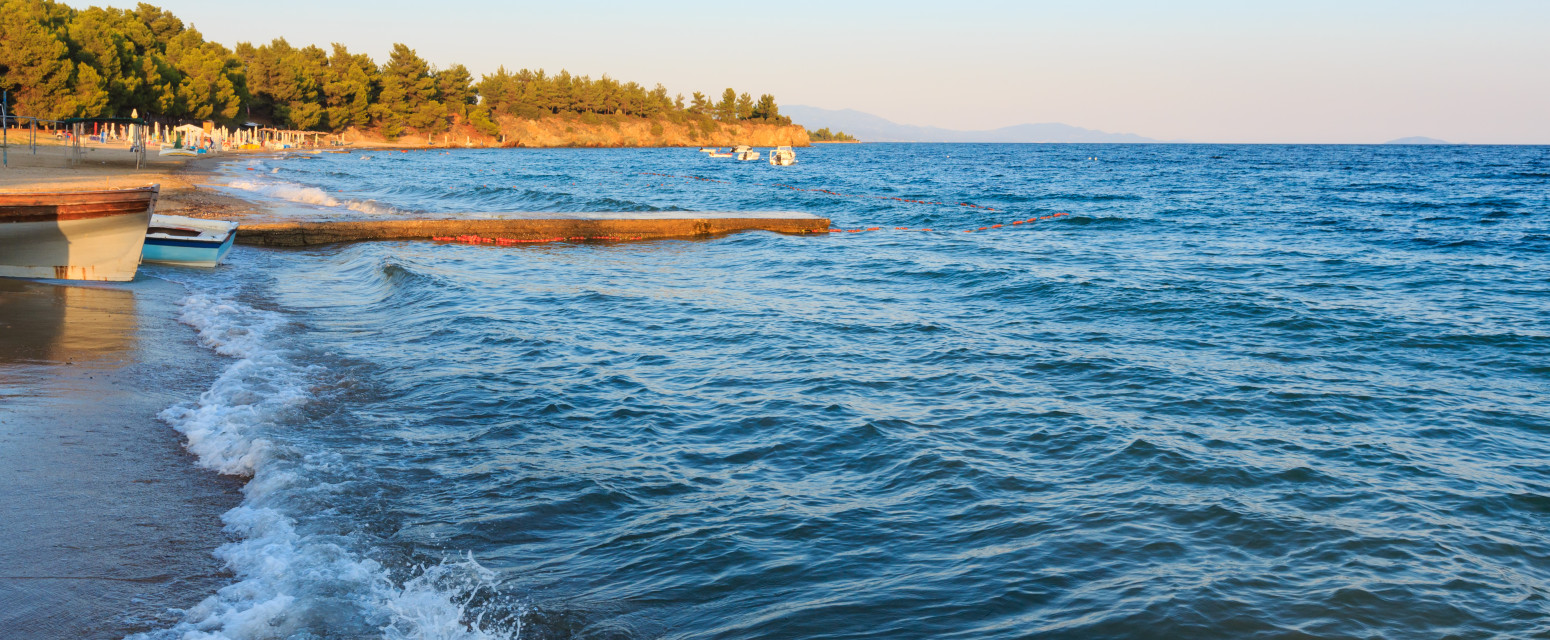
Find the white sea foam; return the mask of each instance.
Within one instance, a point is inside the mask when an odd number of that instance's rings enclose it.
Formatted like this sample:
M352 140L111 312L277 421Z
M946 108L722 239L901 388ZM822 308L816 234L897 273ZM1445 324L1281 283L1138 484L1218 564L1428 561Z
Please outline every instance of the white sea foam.
M326 207L340 207L368 214L391 214L399 211L392 207L370 200L340 199L330 195L322 189L284 181L235 180L224 185L230 188L254 193L266 197L291 202Z
M347 200L345 206L349 209L360 212L370 214L391 214L398 213L398 209L370 200Z
M281 433L297 424L301 408L313 398L310 388L327 371L296 365L276 343L285 320L280 314L197 293L184 300L180 320L196 329L201 343L235 360L196 402L167 409L160 417L187 437L187 448L198 456L198 464L225 474L249 476L242 503L221 516L234 540L214 552L236 577L235 582L181 613L182 620L170 628L132 636L137 640L238 640L330 636L378 636L391 640L486 640L518 637L519 620L484 620L470 609L472 599L494 584L495 574L468 557L419 569L415 577L396 585L386 568L354 547L361 541L337 530L306 526L307 512L293 507L337 498L338 486L327 482L346 463L334 453L289 445Z
M237 180L229 183L225 186L277 199L300 203L334 207L342 205L340 201L320 189L282 181L263 182L244 180Z

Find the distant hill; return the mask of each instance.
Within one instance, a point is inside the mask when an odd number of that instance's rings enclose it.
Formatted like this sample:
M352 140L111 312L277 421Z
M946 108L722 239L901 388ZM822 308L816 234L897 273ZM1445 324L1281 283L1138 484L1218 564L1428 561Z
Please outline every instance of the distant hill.
M847 133L867 142L997 142L1118 143L1150 143L1159 141L1128 133L1111 133L1056 123L1024 124L989 130L967 131L899 124L878 116L850 109L834 110L798 105L780 106L781 113L810 129L826 128Z
M1421 136L1414 136L1396 139L1389 141L1383 144L1396 145L1443 145L1454 144L1443 140Z

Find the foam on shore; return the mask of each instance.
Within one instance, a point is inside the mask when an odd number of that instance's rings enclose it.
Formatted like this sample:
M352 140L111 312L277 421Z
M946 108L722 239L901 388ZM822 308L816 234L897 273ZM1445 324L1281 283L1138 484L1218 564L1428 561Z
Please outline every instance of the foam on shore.
M249 477L242 503L222 516L227 532L237 538L214 552L237 580L182 613L182 620L172 627L135 636L139 640L238 640L300 636L376 636L395 640L516 638L521 619L480 623L480 612L469 608L472 597L493 587L495 574L468 557L414 570L415 577L396 584L386 567L362 554L362 540L327 526L312 527L295 505L324 503L340 487L327 481L328 472L348 464L332 452L288 445L282 433L300 426L301 408L314 398L311 389L326 372L322 367L298 365L277 342L286 320L279 314L211 295L193 294L183 301L180 320L196 329L202 344L235 360L196 402L170 407L160 417L187 437L187 448L198 457L198 464L225 474Z

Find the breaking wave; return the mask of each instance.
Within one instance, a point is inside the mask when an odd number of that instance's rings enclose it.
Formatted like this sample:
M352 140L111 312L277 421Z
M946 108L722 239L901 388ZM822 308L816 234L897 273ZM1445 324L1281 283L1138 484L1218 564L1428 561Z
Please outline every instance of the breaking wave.
M225 184L226 187L256 194L271 199L323 207L340 208L373 215L401 213L398 209L372 200L340 199L330 195L322 189L283 181L263 182L248 180L236 180Z
M521 608L503 608L516 614L492 615L475 604L492 598L496 576L469 555L403 571L412 577L396 581L392 570L363 551L370 543L354 532L357 524L330 521L330 499L350 493L349 479L362 475L334 452L289 442L284 432L303 426L306 406L318 400L315 390L328 374L326 367L298 365L275 341L286 322L280 314L197 293L183 300L180 321L196 328L201 344L235 360L196 401L168 408L159 416L187 438L186 447L197 456L199 465L223 474L247 477L242 503L221 516L233 540L215 551L236 580L182 613L182 620L170 628L131 636L135 640L239 640L299 637L380 637L388 639L489 640L519 636Z

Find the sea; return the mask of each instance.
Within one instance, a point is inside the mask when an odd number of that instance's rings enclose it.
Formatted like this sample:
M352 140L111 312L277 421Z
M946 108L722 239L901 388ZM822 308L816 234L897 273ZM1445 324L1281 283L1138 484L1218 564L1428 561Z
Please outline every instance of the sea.
M1550 622L1550 146L855 144L798 148L794 167L709 158L693 149L370 150L231 159L218 167L218 188L308 218L455 216L476 212L800 211L831 219L840 233L786 235L764 232L655 242L567 241L502 247L452 242L368 242L286 250L240 246L212 272L147 265L143 273L185 285L180 320L222 359L214 386L160 414L205 468L247 479L241 504L223 516L229 541L214 552L230 571L230 584L136 638L626 639L957 638L1548 638Z

